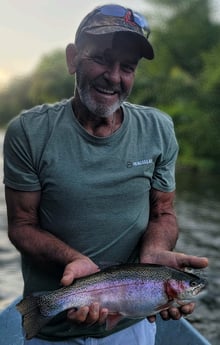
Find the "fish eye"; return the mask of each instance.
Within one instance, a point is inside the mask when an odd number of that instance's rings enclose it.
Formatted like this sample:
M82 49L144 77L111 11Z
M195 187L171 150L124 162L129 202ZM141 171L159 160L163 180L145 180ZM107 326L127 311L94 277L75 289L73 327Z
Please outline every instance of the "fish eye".
M191 281L190 284L191 287L195 287L199 284L195 281Z

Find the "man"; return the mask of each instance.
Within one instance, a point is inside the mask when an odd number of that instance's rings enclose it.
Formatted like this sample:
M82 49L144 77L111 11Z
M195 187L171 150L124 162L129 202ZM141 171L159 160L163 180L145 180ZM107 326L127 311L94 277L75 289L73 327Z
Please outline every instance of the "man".
M148 40L150 30L146 21L141 15L118 5L105 5L94 10L85 17L77 30L75 44L69 44L66 49L67 63L70 74L76 75L76 88L74 98L51 105L42 105L25 112L11 122L6 134L4 147L6 198L8 217L9 238L21 253L24 282L24 295L58 288L60 284L68 286L77 278L99 271L101 262L127 262L158 263L180 268L187 266L207 267L207 259L172 252L178 236L178 232L173 203L175 190L174 171L178 148L171 119L158 110L125 102L131 91L138 63L141 58L154 59L153 49ZM58 316L40 331L36 337L24 344L45 345L57 342L61 344L153 344L155 333L155 316L150 317L146 320L124 320L111 331L106 331L103 325L108 317L108 310L95 303ZM164 319L177 319L193 311L195 305L189 304L178 308L171 308L161 314Z

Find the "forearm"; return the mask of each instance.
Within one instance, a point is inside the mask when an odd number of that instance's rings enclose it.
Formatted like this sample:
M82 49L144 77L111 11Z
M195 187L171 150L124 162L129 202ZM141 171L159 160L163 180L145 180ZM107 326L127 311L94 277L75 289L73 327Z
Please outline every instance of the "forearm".
M142 239L140 254L141 261L146 256L154 254L155 252L166 251L166 250L171 251L174 249L178 236L178 229L175 211L173 206L173 202L175 197L175 193L173 192L168 193L162 192L152 189L150 196L150 212L149 223L145 233Z
M10 226L9 233L9 237L11 241L18 250L23 254L30 256L32 260L40 264L43 263L44 265L49 264L57 264L62 266L66 266L69 263L84 256L78 252L65 243L61 240L50 233L32 225L25 225L23 226Z
M160 215L157 219L151 219L149 223L146 231L142 239L140 254L140 260L142 261L144 257L166 250L172 251L176 244L178 237L178 229L176 217L174 211L173 214L164 214Z
M58 265L63 271L63 276L61 282L64 285L70 285L74 279L83 276L97 272L99 269L97 265L88 257L74 249L57 237L40 227L38 213L41 197L41 191L33 192L22 192L7 188L5 191L8 216L8 234L11 241L18 250L23 254L29 256L31 260L45 268L52 269L57 269Z
M41 228L38 217L38 213L41 197L41 191L33 192L21 192L6 187L5 192L8 215L8 234L9 238L16 248L23 254L30 256L30 258L36 262L41 263L45 265L50 263L57 264L64 266L82 255L73 249L61 240L44 229Z

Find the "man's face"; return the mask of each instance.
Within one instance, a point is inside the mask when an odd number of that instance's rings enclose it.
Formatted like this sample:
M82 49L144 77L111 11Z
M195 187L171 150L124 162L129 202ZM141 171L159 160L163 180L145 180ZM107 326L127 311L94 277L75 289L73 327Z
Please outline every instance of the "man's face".
M120 39L114 38L114 41L111 35L103 35L87 39L79 56L76 72L76 78L77 90L81 101L86 108L94 115L100 117L108 117L118 110L122 102L127 98L131 91L133 85L136 67L140 57L140 52L139 45L134 37L127 39Z

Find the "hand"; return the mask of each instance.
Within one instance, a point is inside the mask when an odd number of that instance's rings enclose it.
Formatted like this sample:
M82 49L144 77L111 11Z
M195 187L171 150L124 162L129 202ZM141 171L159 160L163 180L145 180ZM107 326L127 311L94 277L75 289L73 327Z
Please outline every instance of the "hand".
M199 257L182 253L168 251L168 250L164 251L156 252L152 254L145 255L144 257L140 258L140 262L143 263L151 263L164 265L172 267L178 269L183 269L187 267L200 269L204 268L208 266L208 259L205 257Z
M82 256L68 264L65 268L62 279L61 280L61 284L65 286L71 285L74 279L89 275L97 272L101 269L91 260L87 256ZM67 314L68 320L74 322L79 323L85 323L89 325L96 323L102 324L105 322L108 315L108 310L105 308L100 309L99 303L94 303L90 306L84 306L77 310L73 309L70 309Z
M61 280L61 284L64 286L68 286L72 283L74 279L89 275L97 272L100 271L99 267L91 260L87 257L82 255L82 256L67 264L64 270L63 276Z
M200 257L189 255L182 253L173 252L169 251L162 251L147 255L141 259L141 263L151 263L160 264L172 267L179 269L183 269L187 267L200 269L204 268L208 266L208 259L204 257ZM172 307L160 313L161 317L165 320L169 320L170 318L176 320L180 319L180 317L190 314L194 311L195 307L195 303L188 303L188 304L181 306L178 308ZM147 318L150 322L154 322L156 318L155 316L151 316Z
M99 303L93 303L89 306L86 306L82 307L76 311L72 309L68 311L67 316L68 320L79 324L84 323L91 326L92 325L96 323L100 325L104 324L108 316L108 309L106 308L100 308Z

